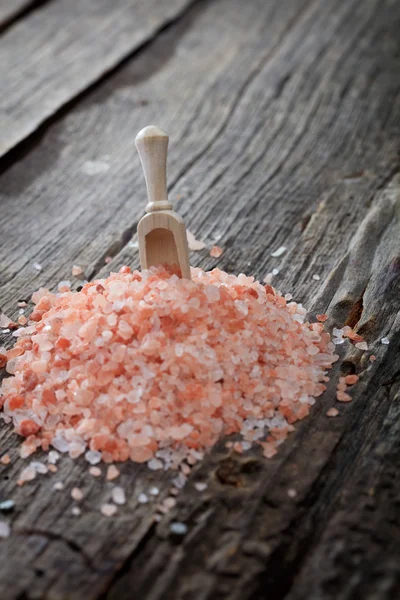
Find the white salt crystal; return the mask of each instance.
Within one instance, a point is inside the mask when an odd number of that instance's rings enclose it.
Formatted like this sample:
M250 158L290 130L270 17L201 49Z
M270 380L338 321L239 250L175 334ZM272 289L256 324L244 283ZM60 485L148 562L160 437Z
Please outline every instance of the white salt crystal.
M71 287L71 282L67 280L63 280L58 283L58 291L62 292L64 291L68 291Z
M10 535L11 531L10 526L7 522L3 521L0 521L0 538L8 538Z
M355 347L361 350L368 350L368 344L364 341L362 342L358 342L360 343L355 344Z
M196 482L194 485L196 489L200 492L204 491L208 486L207 483L203 482Z
M118 505L122 505L126 503L126 498L125 491L122 487L118 486L114 487L111 493L111 496L114 503Z
M339 329L334 327L332 331L333 336L337 337L335 338L339 338L343 337L343 333L344 333L343 329Z
M159 488L155 487L151 487L149 491L149 494L155 496L157 496L159 493Z
M285 253L286 249L286 247L284 246L282 246L280 247L272 253L271 252L271 257L279 257Z
M137 249L139 246L138 241L131 241L128 243L128 247Z
M290 498L295 498L297 495L297 491L295 489L291 488L289 489L288 489L287 493Z
M64 489L64 483L60 481L59 481L55 483L54 482L53 489L59 491Z
M40 271L42 270L42 266L39 263L35 262L36 263L32 263L34 264L32 265L35 270Z
M110 517L116 514L117 510L117 506L113 504L109 503L104 503L100 508L101 513L106 517Z
M71 513L75 516L79 516L81 513L81 509L77 506L76 506L71 509Z
M148 496L146 494L142 493L138 495L138 501L140 504L144 504L148 503Z
M276 268L275 267L272 271L272 275L274 275L274 276L278 274L279 274L280 270Z
M344 343L345 341L345 339L343 338L333 338L332 340L335 345L340 345Z
M194 251L198 251L203 249L207 246L206 245L205 243L201 241L196 239L193 233L188 230L186 231L187 235L188 245L190 250Z
M57 451L51 450L48 455L48 462L51 464L56 464L58 461L60 457L60 455Z
M101 454L101 453L97 451L90 450L85 453L85 459L89 464L94 465L98 464L101 460L102 455Z
M158 470L163 469L163 465L162 461L153 458L147 463L149 468L152 470Z
M381 344L388 345L390 342L391 341L387 338L389 337L383 337L381 340Z
M170 532L176 535L184 535L187 533L188 529L187 525L181 522L174 522L170 524Z
M0 327L5 328L7 328L12 321L11 320L8 316L3 313L0 316Z
M31 466L29 466L24 468L20 474L19 479L22 481L32 481L36 476L36 469Z
M263 282L267 284L271 284L273 275L272 273L269 273L264 277Z
M42 474L46 474L48 471L48 467L44 464L38 461L31 461L29 466L33 468L36 472L37 473Z
M320 280L320 276L317 274L313 274L312 277L313 280L318 281Z

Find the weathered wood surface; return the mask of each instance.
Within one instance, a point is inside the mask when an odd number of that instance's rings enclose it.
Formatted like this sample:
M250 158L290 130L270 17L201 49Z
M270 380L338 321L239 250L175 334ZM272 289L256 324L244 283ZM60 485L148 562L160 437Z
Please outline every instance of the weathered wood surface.
M12 22L30 10L36 8L44 0L0 0L0 31L5 29L8 26L12 24Z
M128 244L145 206L145 190L133 140L138 129L153 121L171 133L169 175L171 197L196 236L226 249L221 259L211 259L206 250L192 255L192 264L263 276L275 266L281 270L273 283L315 311L328 311L333 325L351 324L364 334L377 361L370 364L367 353L341 346L335 373L356 371L361 377L352 403L338 406L341 416L329 420L324 413L335 404L335 381L273 460L263 459L257 449L242 457L228 452L222 441L197 468L179 497L177 507L158 524L153 523L154 503L138 505L138 494L156 481L162 497L168 493L172 474L149 473L145 467L123 464L121 481L129 501L112 520L99 515L98 507L108 497L110 485L90 478L84 461L63 460L57 477L45 477L17 489L14 482L24 463L15 458L9 467L1 466L1 497L16 499L16 511L9 517L14 535L0 542L0 597L5 599L203 599L392 599L400 597L399 443L400 352L400 170L399 161L400 107L399 43L400 9L396 0L278 1L215 0L197 3L120 68L60 115L21 153L6 159L0 180L2 219L0 225L1 307L11 316L16 314L16 302L41 285L50 286L70 277L71 264L81 264L91 279L123 264L138 265L137 250ZM76 484L86 491L82 517L72 517L69 490ZM18 441L3 424L1 447L17 455ZM189 532L182 540L170 536L169 523L174 519L187 523ZM92 52L106 58L103 35L91 37ZM63 103L76 96L76 82L68 79ZM30 97L31 114L41 110L42 95ZM282 244L288 248L284 256L274 260L269 254ZM94 82L90 69L80 83L80 91ZM46 90L57 96L57 80L48 78ZM56 478L66 482L65 492L51 490ZM199 479L209 482L202 494L192 484ZM388 347L379 343L383 334L391 339ZM43 265L40 273L33 268L34 261ZM294 499L287 494L289 488L297 490ZM105 256L114 257L105 267Z
M2 133L0 144L0 156L8 152L36 130L64 106L113 69L142 45L158 31L180 15L190 3L190 0L170 0L164 3L157 0L111 0L57 0L46 4L20 21L3 35L1 42L0 81L1 85L0 106L0 129Z

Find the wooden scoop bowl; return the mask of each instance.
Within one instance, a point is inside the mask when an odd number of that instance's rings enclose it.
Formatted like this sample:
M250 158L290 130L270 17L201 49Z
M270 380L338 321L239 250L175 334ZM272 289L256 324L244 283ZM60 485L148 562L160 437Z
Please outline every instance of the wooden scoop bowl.
M173 211L173 206L168 200L166 177L167 152L169 139L167 134L155 126L148 126L141 130L136 137L135 143L139 154L145 177L148 197L148 203L146 207L147 214L141 219L138 225L138 237L140 260L142 269L160 265L177 267L182 277L190 279L189 251L185 226L181 217Z

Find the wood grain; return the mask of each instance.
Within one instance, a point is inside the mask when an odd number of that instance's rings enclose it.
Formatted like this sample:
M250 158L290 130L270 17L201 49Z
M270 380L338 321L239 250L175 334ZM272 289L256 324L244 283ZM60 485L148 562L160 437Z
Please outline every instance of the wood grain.
M36 7L45 0L0 0L0 31L5 29L8 26L12 24L15 20L24 15L30 10Z
M0 143L0 156L5 154L34 132L48 119L91 85L107 74L154 35L159 30L178 17L190 4L190 0L172 0L162 3L157 0L148 0L144 3L138 0L59 0L47 4L17 23L0 38L0 50L2 57L0 65L0 79L3 92L0 97L0 128L2 132Z
M133 137L144 124L154 121L170 132L169 194L195 237L225 248L221 259L212 259L206 250L192 254L192 264L263 276L277 266L280 270L273 283L315 312L329 311L329 326L350 323L365 335L371 349L368 353L342 346L330 387L274 459L266 461L256 449L243 457L226 450L223 441L196 468L172 512L159 523L153 521L154 503L139 505L137 496L155 482L164 498L174 475L147 472L146 468L126 463L120 468L129 503L112 520L99 516L98 507L108 496L111 486L89 477L84 461L63 460L56 478L47 477L17 489L14 482L24 462L16 459L1 471L0 495L17 500L16 511L9 517L14 535L0 543L0 591L2 599L122 599L134 596L144 600L231 599L375 598L392 600L399 594L398 543L398 420L400 329L399 133L400 129L398 38L400 12L396 2L343 0L335 3L283 0L278 2L223 0L199 3L52 124L0 178L2 217L0 228L1 305L11 317L16 315L16 301L42 285L54 286L59 280L69 278L72 264L81 264L90 279L126 263L138 267L138 252L129 242L147 202ZM341 416L328 420L326 410L335 404L335 383L340 372L355 372L361 376L351 404L337 404ZM86 494L81 518L72 516L69 491L78 484ZM1 446L16 455L17 440L3 424ZM172 535L169 526L173 520L185 522L189 532L182 539ZM66 482L63 493L51 489L55 478ZM280 259L270 257L281 244L288 249ZM206 480L208 488L199 493L193 483ZM384 334L391 340L388 346L379 343ZM367 360L370 351L378 357L374 364ZM40 273L33 268L33 261L43 265Z

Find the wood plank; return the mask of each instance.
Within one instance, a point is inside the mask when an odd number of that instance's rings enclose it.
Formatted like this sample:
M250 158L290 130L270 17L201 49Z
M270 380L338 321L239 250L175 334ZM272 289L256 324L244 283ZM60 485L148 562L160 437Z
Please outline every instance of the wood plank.
M149 0L145 3L135 0L59 0L45 5L15 25L0 38L0 50L2 57L0 68L1 93L0 106L0 127L2 134L0 145L0 158L36 130L64 106L113 69L153 36L159 30L178 17L191 4L191 0L173 0L163 4L156 0Z
M134 593L141 598L283 598L296 590L296 575L301 572L298 595L306 590L310 575L321 597L347 598L346 565L337 576L329 596L323 584L328 572L318 574L318 542L326 534L323 550L327 554L336 518L341 527L337 547L352 537L339 504L341 492L349 489L354 496L366 486L358 478L358 466L376 451L372 446L376 435L383 439L398 390L381 386L395 374L400 342L398 312L399 168L398 148L400 84L395 56L399 14L393 3L369 0L361 7L355 0L330 3L221 0L197 5L185 17L50 128L33 149L1 177L3 217L0 228L2 286L0 298L3 307L15 314L17 298L68 277L73 263L82 264L90 277L124 263L138 265L137 252L127 244L145 205L144 185L133 142L137 129L153 120L171 133L170 191L191 230L210 245L216 242L226 250L220 260L211 259L206 252L194 254L191 263L263 275L277 265L281 270L275 284L315 310L328 310L337 326L349 318L357 320L378 360L372 365L361 352L341 349L343 357L336 369L354 369L363 377L352 404L340 407L341 417L329 421L324 414L334 402L334 383L274 460L265 461L256 450L243 457L230 453L221 442L198 468L178 499L178 506L157 526L152 522L153 505L138 505L137 495L155 482L164 496L172 476L150 473L143 467L123 465L122 485L127 489L128 505L112 521L99 517L98 507L110 490L87 476L83 462L63 460L58 477L65 481L67 493L53 492L50 478L16 489L14 482L22 461L2 469L2 495L17 499L12 537L0 545L0 587L3 597L62 598L126 598ZM71 517L68 491L77 484L84 488L86 499L82 518ZM181 541L170 537L170 520L185 521L190 533ZM3 425L1 448L16 447L16 440ZM276 260L269 256L281 244L289 248L283 258ZM209 482L203 494L192 487L197 478ZM385 453L394 452L394 435L389 436ZM387 347L379 343L381 335L389 335L391 342ZM35 260L44 266L40 274L31 267ZM115 257L109 266L102 266L106 255ZM289 498L287 488L296 488L296 498ZM383 511L373 523L387 522ZM364 569L355 564L355 575L361 577ZM380 476L377 468L366 485Z
M41 0L0 0L0 28L1 30L8 26L12 22L23 14L28 10L36 6L41 3Z

